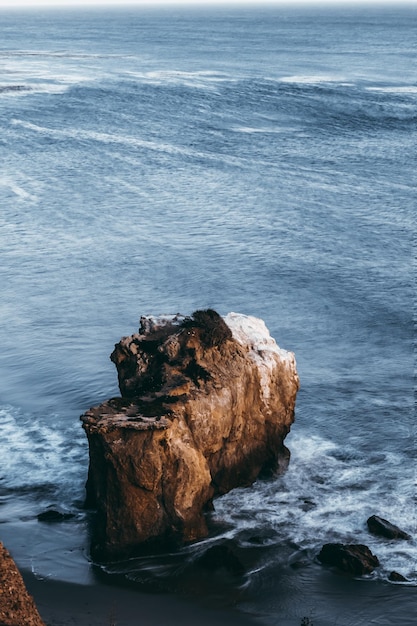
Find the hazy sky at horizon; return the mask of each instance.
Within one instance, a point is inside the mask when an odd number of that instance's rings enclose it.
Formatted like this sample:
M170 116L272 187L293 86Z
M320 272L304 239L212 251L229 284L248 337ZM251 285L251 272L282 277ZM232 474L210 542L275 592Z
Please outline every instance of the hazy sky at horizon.
M68 6L93 6L97 7L110 5L117 6L127 5L140 7L143 6L159 6L164 5L168 6L183 5L198 7L211 6L228 6L226 5L243 6L251 5L253 6L266 5L270 6L279 5L317 5L321 6L372 5L390 5L395 6L399 4L417 5L417 0L404 0L399 2L394 0L257 0L156 0L120 0L118 3L117 0L0 0L0 8L25 7L40 7L45 6L58 8Z

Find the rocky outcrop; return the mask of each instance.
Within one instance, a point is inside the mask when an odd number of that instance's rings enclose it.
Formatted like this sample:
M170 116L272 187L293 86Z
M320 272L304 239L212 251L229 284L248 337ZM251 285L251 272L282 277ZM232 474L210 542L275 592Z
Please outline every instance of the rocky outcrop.
M397 526L386 520L385 519L375 515L372 515L367 521L368 528L371 533L377 536L393 539L410 540L411 536Z
M204 513L215 497L235 487L250 485L260 474L278 471L288 463L289 453L283 442L293 421L298 380L294 355L279 348L260 319L233 313L223 319L213 310L195 312L191 318L180 316L142 317L139 333L122 339L110 357L117 367L121 395L87 411L81 418L89 441L90 461L86 501L98 510L94 544L97 553L109 556L125 553L152 539L178 539L188 541L204 536L207 532Z
M336 567L341 570L356 576L360 576L370 574L375 568L379 566L379 560L370 550L367 546L360 544L352 544L330 543L324 545L318 556L319 561L323 564Z
M39 614L32 598L27 591L20 573L8 551L7 551L0 542L0 626L45 626Z

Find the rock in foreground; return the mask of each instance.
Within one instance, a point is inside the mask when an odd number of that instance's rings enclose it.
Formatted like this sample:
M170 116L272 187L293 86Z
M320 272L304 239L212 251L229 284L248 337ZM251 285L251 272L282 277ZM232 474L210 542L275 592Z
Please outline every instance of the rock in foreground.
M293 354L280 349L271 337L264 323L257 318L231 313L223 319L213 310L195 312L190 319L180 316L142 317L139 333L122 339L110 357L117 367L121 398L115 398L87 411L81 418L89 441L90 463L87 485L87 502L97 509L97 523L94 540L95 553L108 557L126 553L148 540L164 538L189 541L208 534L204 514L214 497L237 487L250 485L263 472L276 472L288 462L289 454L283 442L294 419L294 407L299 383Z
M341 570L356 576L360 576L370 574L375 568L379 566L379 560L370 550L367 546L360 544L350 544L330 543L324 545L318 557L319 561L324 564L336 567Z
M21 575L8 551L7 551L0 542L0 622L1 626L45 626L38 612L32 597L28 594Z

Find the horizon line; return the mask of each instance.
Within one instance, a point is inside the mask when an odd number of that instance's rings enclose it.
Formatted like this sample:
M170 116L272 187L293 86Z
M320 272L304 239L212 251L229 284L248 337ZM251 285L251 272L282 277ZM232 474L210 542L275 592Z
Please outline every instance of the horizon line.
M417 0L305 0L263 0L259 1L253 0L206 0L126 0L119 2L115 0L67 0L60 2L56 0L6 0L5 2L0 0L0 9L54 9L58 10L68 8L89 9L112 8L116 9L131 8L153 8L201 8L205 9L214 8L250 7L255 8L277 7L288 8L345 8L354 7L361 8L374 7L389 7L396 8L410 6L417 6Z

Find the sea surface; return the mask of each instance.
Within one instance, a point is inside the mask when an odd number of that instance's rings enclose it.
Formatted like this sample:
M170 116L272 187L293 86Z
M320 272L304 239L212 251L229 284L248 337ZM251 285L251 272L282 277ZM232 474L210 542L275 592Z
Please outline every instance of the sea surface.
M316 626L414 625L417 573L415 482L416 430L414 365L416 272L417 8L396 6L368 8L248 8L129 10L0 11L0 536L22 567L39 577L93 584L97 575L132 584L141 590L162 590L212 606L233 606L266 625L299 624L304 617ZM291 451L290 469L282 476L233 492L216 501L210 537L176 552L99 566L89 557L89 514L83 505L89 450L78 416L90 407L118 393L117 375L108 357L119 338L136 332L141 314L186 313L209 306L224 314L233 311L261 317L280 346L295 353L301 385L297 400L296 421L286 442ZM372 576L356 581L320 566L315 557L326 542L365 542L382 563ZM366 520L373 513L388 519L412 535L411 541L387 541L368 534ZM200 554L215 544L226 544L242 567L231 564L212 573L199 566ZM42 523L37 516L51 507L69 516L60 523ZM395 585L386 579L393 569L410 581Z

